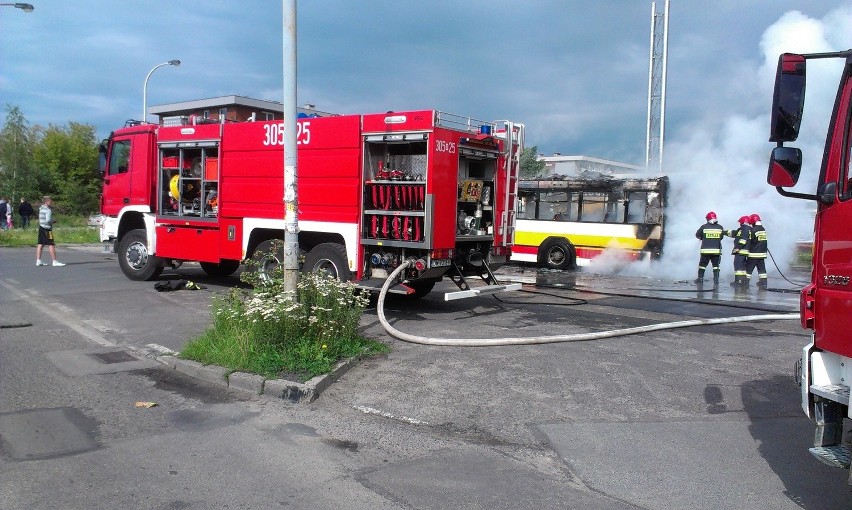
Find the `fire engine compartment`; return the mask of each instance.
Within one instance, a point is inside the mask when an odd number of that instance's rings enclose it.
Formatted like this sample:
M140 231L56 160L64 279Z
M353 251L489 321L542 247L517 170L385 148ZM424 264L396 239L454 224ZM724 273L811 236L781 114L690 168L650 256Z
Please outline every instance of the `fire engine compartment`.
M438 280L454 266L462 273L481 275L494 243L494 209L492 203L495 179L497 175L499 147L494 139L478 142L476 150L462 148L467 139L459 131L437 130L418 132L370 134L364 136L364 180L361 237L364 248L364 277L369 278L384 278L404 261L414 259L415 263L405 274L407 280Z
M183 216L197 219L216 218L218 214L218 194L219 190L218 175L218 141L179 143L160 143L159 150L160 188L158 194L159 205L158 209L163 216Z

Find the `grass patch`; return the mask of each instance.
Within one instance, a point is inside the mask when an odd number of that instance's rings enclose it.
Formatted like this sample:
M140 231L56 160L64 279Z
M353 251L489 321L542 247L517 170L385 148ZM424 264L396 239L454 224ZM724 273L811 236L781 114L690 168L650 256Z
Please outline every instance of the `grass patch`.
M54 226L54 238L57 245L70 244L90 244L99 242L99 229L87 226L87 217L65 217L59 216L58 221ZM36 247L38 240L38 220L34 217L35 221L31 220L27 229L17 228L10 230L0 230L0 247Z
M388 346L358 335L359 320L370 298L350 283L341 282L323 272L300 274L296 294L284 291L280 268L275 268L269 273L269 278L261 281L256 271L245 271L241 278L255 287L251 292L233 288L226 296L213 298L211 327L184 347L179 356L206 364L214 364L236 371L256 373L268 378L276 378L286 374L304 381L314 376L328 373L340 359L388 352Z

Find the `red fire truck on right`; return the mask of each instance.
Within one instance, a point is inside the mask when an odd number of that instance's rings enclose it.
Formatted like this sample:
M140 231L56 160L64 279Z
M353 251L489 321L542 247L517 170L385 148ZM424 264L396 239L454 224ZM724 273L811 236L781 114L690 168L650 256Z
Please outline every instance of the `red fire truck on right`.
M796 375L801 388L802 409L816 424L812 454L827 464L849 469L852 444L843 437L844 420L850 417L850 387L852 381L852 225L852 105L852 49L840 52L808 54L783 54L779 57L771 115L770 141L778 143L771 155L767 179L783 196L814 201L818 205L815 222L811 282L800 292L801 326L813 331L812 341L803 348L802 358L796 365ZM807 61L815 59L841 59L845 61L833 112L830 120L819 178L812 195L783 189L797 184L802 164L801 149L783 146L785 142L794 142L798 137L804 104Z

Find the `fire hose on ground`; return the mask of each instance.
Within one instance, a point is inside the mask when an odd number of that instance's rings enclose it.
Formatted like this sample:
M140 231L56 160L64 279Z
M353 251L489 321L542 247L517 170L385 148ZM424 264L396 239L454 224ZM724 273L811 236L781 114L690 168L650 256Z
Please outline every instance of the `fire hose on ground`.
M474 347L524 345L587 341L672 329L705 325L727 324L745 322L775 320L788 320L799 319L799 314L768 314L733 317L700 319L670 322L606 331L547 336L516 337L500 338L436 338L414 335L402 332L393 327L386 319L384 312L384 301L391 284L412 262L406 260L389 275L381 289L377 304L377 314L381 324L388 334L400 340L412 343L437 346Z

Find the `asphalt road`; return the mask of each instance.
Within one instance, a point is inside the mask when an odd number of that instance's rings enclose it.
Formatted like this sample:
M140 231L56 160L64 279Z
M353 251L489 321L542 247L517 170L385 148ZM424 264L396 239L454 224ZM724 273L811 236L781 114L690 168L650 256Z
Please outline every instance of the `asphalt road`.
M235 278L212 280L191 264L162 278L187 278L205 286L205 290L156 293L151 282L131 282L120 273L114 255L99 253L99 247L58 247L66 268L35 267L33 249L0 249L0 506L4 509L61 508L208 509L212 508L589 509L722 509L849 508L852 503L845 472L821 465L806 452L814 428L801 412L791 372L806 336L794 320L704 326L583 342L480 348L429 347L401 342L386 335L372 308L364 315L363 332L390 344L391 354L362 361L311 404L295 404L218 389L164 369L139 355L152 343L176 349L207 326L210 297L238 283ZM398 330L430 337L517 337L597 331L703 317L721 317L796 310L797 296L785 293L698 292L685 283L573 273L545 273L517 270L502 273L529 283L523 292L445 302L437 292L416 303L390 297L385 312ZM158 403L149 409L134 406L139 401Z

